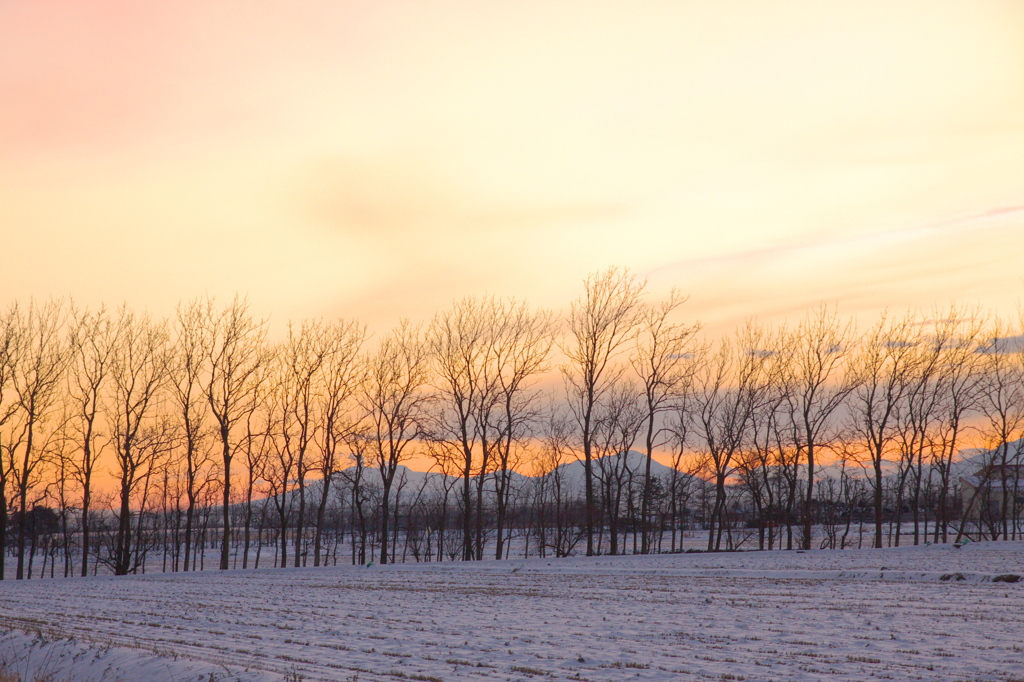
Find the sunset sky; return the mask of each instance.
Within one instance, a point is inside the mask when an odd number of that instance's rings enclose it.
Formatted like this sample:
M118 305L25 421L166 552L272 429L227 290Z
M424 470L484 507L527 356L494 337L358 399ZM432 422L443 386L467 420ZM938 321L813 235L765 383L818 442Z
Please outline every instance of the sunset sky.
M68 294L85 303L128 303L164 316L184 297L248 295L255 310L277 322L311 316L358 317L381 329L403 316L424 319L463 294L502 294L561 309L579 293L583 276L614 263L648 277L655 294L675 286L690 294L689 313L723 329L751 315L777 320L826 299L852 315L960 300L1010 312L1024 296L1024 3L979 1L741 2L705 0L654 2L451 1L151 2L3 0L0 11L0 302Z

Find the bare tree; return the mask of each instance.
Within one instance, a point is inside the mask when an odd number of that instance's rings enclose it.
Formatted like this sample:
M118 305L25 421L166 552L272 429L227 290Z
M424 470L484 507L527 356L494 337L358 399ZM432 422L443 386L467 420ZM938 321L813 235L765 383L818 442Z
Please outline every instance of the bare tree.
M874 497L875 548L881 548L883 544L883 522L884 466L887 457L892 456L898 432L899 412L910 383L916 357L914 350L919 340L910 315L894 321L885 315L867 335L854 361L856 384L851 401L851 428L863 440L873 472L872 485Z
M631 461L631 449L645 424L645 413L642 394L633 383L621 379L607 391L595 406L594 415L594 447L598 469L596 476L601 488L601 495L609 537L609 549L611 554L624 553L619 543L619 524L624 493L629 494L627 489L635 473L636 462Z
M671 464L667 482L669 493L669 514L671 525L671 551L677 551L677 534L680 529L680 520L685 514L695 483L705 483L695 475L700 467L699 458L694 457L690 449L695 422L694 407L694 386L692 380L685 383L673 404L668 428L670 436L671 456ZM699 348L691 359L696 369L703 366L704 348ZM680 550L682 545L680 537Z
M346 442L350 451L350 458L353 465L342 472L342 478L348 485L351 497L350 509L352 518L351 528L352 532L352 564L363 564L368 562L368 557L372 559L373 552L369 542L371 520L368 511L368 504L373 496L371 484L365 479L367 456L367 451L372 449L368 423L364 424L365 430L358 429L347 434ZM355 535L357 530L359 535L357 544Z
M778 516L778 502L775 481L778 475L779 454L782 449L780 441L788 436L783 434L791 429L789 406L789 386L781 378L788 368L789 357L784 353L785 342L781 341L766 360L767 367L764 397L754 407L750 416L750 434L748 445L738 454L737 469L740 479L748 491L757 519L759 549L765 549L766 530L768 549L774 549L775 537L774 523Z
M567 319L560 404L545 411L537 385L548 364L556 331L553 317L512 299L466 298L436 316L425 334L405 322L364 357L365 329L354 322L305 321L290 327L287 341L270 348L264 321L254 320L243 300L216 307L211 300L182 303L172 326L122 308L118 313L36 303L0 314L0 554L17 555L20 578L54 575L62 552L66 576L106 564L114 573L144 572L162 543L163 570L202 569L206 545L220 548L220 566L249 568L250 530L258 522L256 560L264 543L284 565L324 565L350 537L353 562L483 558L485 549L501 560L524 538L526 551L565 556L587 545L588 553L627 552L651 552L683 547L678 536L693 512L709 523L708 550L733 549L756 536L762 549L787 548L820 547L845 547L872 536L874 546L899 545L912 517L915 542L979 528L982 537L1010 540L1020 537L1024 435L1024 339L1015 321L990 321L956 305L930 319L883 317L863 339L827 305L811 310L796 328L748 327L710 347L696 340L697 326L676 321L684 299L676 292L653 306L642 301L645 284L616 268L589 276ZM418 453L431 456L441 473L418 479L401 466ZM960 463L960 448L976 433L988 450ZM966 506L961 513L956 469L977 460L978 470L962 480ZM659 478L654 461L664 449L672 459L673 469ZM107 460L117 489L108 499ZM532 464L535 481L519 476Z
M113 565L116 574L120 564L121 574L145 572L148 555L159 543L160 531L155 511L159 493L158 484L165 474L180 440L177 425L164 415L158 414L151 417L134 438L131 466L133 470L129 506L135 511L129 516L127 527L130 540L123 545L120 553L115 552ZM123 510L118 516L119 528L124 519ZM134 528L131 522L134 516Z
M273 351L269 351L266 361L261 365L243 404L244 435L240 439L238 448L244 455L245 479L243 521L243 547L242 568L247 570L251 539L251 526L253 515L253 498L257 491L257 483L266 476L270 454L273 450L274 434L271 429L271 417L268 407L268 397L271 391L270 381L268 377L275 362ZM266 518L267 502L263 500L260 504L260 530Z
M15 323L17 332L15 370L12 374L12 384L17 397L19 437L9 444L10 470L15 483L20 515L16 579L24 579L24 569L28 495L37 468L41 462L43 453L39 446L40 430L59 398L62 376L67 364L67 342L63 334L65 313L59 300L41 306L31 303L25 313L15 310Z
M1005 323L997 319L989 331L989 338L981 348L981 370L983 374L981 405L987 424L983 427L993 453L990 475L999 482L1000 488L998 519L994 526L993 539L997 539L1000 532L1004 539L1009 539L1012 533L1010 521L1010 499L1012 495L1006 491L1010 476L1017 480L1016 474L1021 446L1020 440L1024 435L1024 366L1017 357L1019 350L1016 344L1019 340Z
M827 447L836 427L835 416L855 386L852 376L845 368L853 333L851 323L839 321L834 311L823 305L806 316L793 334L782 347L786 359L779 365L783 370L782 381L787 385L784 392L796 455L806 463L807 486L804 499L802 547L810 550L813 513L816 457L820 448Z
M294 432L291 426L294 396L293 375L288 369L282 353L274 351L274 362L270 364L265 412L266 418L264 427L269 455L263 474L268 486L269 497L278 514L279 567L287 567L288 547L288 530L292 515L294 483L294 473L296 465L296 448L293 442Z
M627 269L611 268L603 272L589 276L584 282L584 295L572 304L569 321L570 340L562 349L568 361L562 368L570 406L580 429L584 461L587 544L587 556L594 555L594 526L595 504L593 464L594 409L597 402L625 369L613 362L634 333L640 311L641 298L646 282L639 282Z
M320 386L320 429L319 454L316 464L321 476L320 498L317 505L314 544L314 566L320 566L323 529L331 487L338 462L339 450L348 439L356 425L352 402L356 390L362 379L363 365L359 360L359 353L366 336L366 328L355 322L340 321L326 329L328 348L324 364Z
M498 416L487 414L483 421L485 428L490 427L495 433L494 437L484 439L496 449L495 476L496 514L496 558L501 560L505 547L504 532L512 486L512 476L517 448L523 445L530 435L530 424L536 420L539 411L536 406L539 394L531 390L530 380L545 371L553 342L554 324L549 313L531 311L525 303L511 301L497 306L495 312L496 338L494 354L495 373L497 378L497 400L494 409Z
M286 408L282 425L288 447L293 449L296 475L296 490L298 498L295 533L294 566L299 567L304 554L304 546L306 502L306 477L311 464L306 456L316 438L319 425L316 412L318 408L316 394L324 365L331 350L329 333L321 322L303 322L297 331L290 324L288 338L280 350L282 364L287 375Z
M462 465L461 450L447 441L435 439L429 433L424 436L422 442L425 452L433 461L430 471L440 474L440 485L437 489L432 507L435 518L433 531L436 536L436 561L443 561L448 545L448 523L449 501L456 486L461 481Z
M979 363L982 354L977 352L984 324L975 313L953 307L937 323L936 338L946 339L941 355L936 390L939 395L935 433L931 437L932 465L938 477L938 497L936 501L936 521L934 529L934 541L939 543L940 533L943 542L948 541L948 527L953 515L950 506L953 460L958 451L968 418L978 406L982 384Z
M359 399L364 412L370 438L371 455L380 472L382 487L381 512L381 541L380 564L388 564L389 508L391 489L399 464L410 455L411 446L423 433L422 425L428 397L424 389L428 381L429 359L427 348L418 329L403 321L400 326L383 338L377 350L369 359L367 373Z
M59 522L64 563L64 578L72 576L73 532L70 518L73 506L74 486L76 482L75 469L78 463L75 450L80 440L73 424L74 405L69 394L64 394L63 415L59 419L59 426L53 438L54 443L50 456L50 466L53 471L53 479L48 487L48 493L55 501L59 510ZM51 562L51 577L53 577L53 566ZM82 553L87 558L87 549ZM83 546L87 546L85 542L83 533Z
M723 518L726 505L726 481L733 472L734 458L745 446L750 435L750 420L763 395L766 384L763 373L766 358L770 356L770 352L764 350L767 345L762 330L749 325L738 340L722 340L717 352L708 359L696 374L696 389L694 393L696 429L702 451L715 484L715 497L709 520L708 551L721 549L722 532L727 528Z
M573 429L568 416L561 414L553 403L548 407L541 434L541 445L534 460L534 478L533 482L538 541L541 547L541 557L546 549L552 549L557 557L565 557L570 555L584 535L583 519L579 518L578 499L573 494L573 482L566 480L565 466L571 460ZM548 528L549 523L555 524L553 529Z
M692 378L696 364L692 362L695 355L694 340L701 324L673 323L670 318L673 312L687 300L674 289L668 299L657 305L644 306L631 363L643 386L646 419L644 445L646 458L641 509L641 552L647 554L650 550L650 534L649 523L652 485L651 466L654 450L661 444L666 430L659 425L660 416L672 407L674 401Z
M168 365L170 361L166 323L153 323L148 317L136 315L123 307L118 318L117 344L112 359L111 375L114 390L111 405L111 413L119 489L120 507L113 561L115 575L124 575L134 568L132 546L131 503L141 483L146 493L158 457L169 449L169 426L157 418L160 411L159 395L167 379ZM137 512L141 516L145 504Z
M235 425L246 415L243 407L253 387L254 380L259 376L258 370L266 361L267 352L264 346L266 326L264 321L254 319L248 309L248 302L238 297L220 313L214 313L211 306L206 321L206 352L207 374L204 384L204 391L217 427L221 450L223 482L222 497L223 521L220 570L228 570L231 532L230 506L231 502L231 466L236 444L233 432Z
M74 419L72 420L80 447L79 458L69 463L68 471L74 475L82 489L82 496L80 520L82 537L81 577L87 576L90 539L90 515L95 467L103 449L103 416L106 411L105 399L118 338L119 327L110 318L104 307L95 312L72 310L73 326L71 332L71 370L68 374L70 398L74 406Z
M932 322L930 334L924 334L915 349L916 355L898 425L898 435L901 456L897 478L895 509L895 522L897 530L901 527L907 480L911 481L910 502L913 520L915 546L920 543L921 498L925 479L925 452L934 445L934 434L939 427L947 392L945 385L950 377L942 371L951 346L956 343L957 328L945 321ZM894 545L899 546L901 534L897 532Z
M20 318L15 305L0 316L0 557L7 557L7 532L8 512L7 483L11 472L9 464L12 458L4 455L6 449L10 454L10 444L2 442L3 434L2 430L18 410L18 402L12 398L12 387L19 341L18 326ZM0 581L5 577L5 560L0 558Z
M524 302L467 298L435 318L428 333L438 392L431 432L434 452L446 466L454 453L458 453L462 492L463 559L483 559L484 541L484 491L489 478L494 484L496 521L496 555L499 559L504 553L506 524L514 461L534 413L533 403L536 395L530 391L530 379L544 370L553 341L551 316L546 313L534 313Z
M197 502L199 498L202 472L210 463L210 455L207 445L208 438L212 436L207 423L208 404L203 382L206 365L205 353L210 344L207 322L211 315L212 301L197 300L178 306L176 314L176 336L169 368L169 385L173 408L179 417L184 444L183 472L186 501L183 570L189 571L193 540Z
M497 378L492 366L495 332L492 315L493 302L467 298L435 317L427 333L438 397L431 422L432 440L447 442L460 453L462 497L463 560L473 560L477 554L473 539L473 520L475 508L481 516L483 501L479 492L487 472L489 449L483 441L487 435L483 430L484 413L491 410L497 399ZM478 483L478 496L474 506L472 483L475 476Z

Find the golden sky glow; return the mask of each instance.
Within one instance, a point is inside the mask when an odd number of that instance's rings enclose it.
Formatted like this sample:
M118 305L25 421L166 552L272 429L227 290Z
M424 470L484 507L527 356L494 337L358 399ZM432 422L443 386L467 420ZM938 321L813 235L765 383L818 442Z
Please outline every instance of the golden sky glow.
M675 286L691 294L690 313L723 326L747 316L778 317L828 298L849 314L960 299L1009 310L1024 293L1024 8L1021 2L770 2L416 2L92 2L8 0L0 4L0 298L70 294L85 302L127 302L166 315L181 297L248 293L255 309L280 321L314 315L360 317L381 328L403 315L421 319L465 293L515 295L552 308L568 305L586 273L617 263L648 276L655 291Z

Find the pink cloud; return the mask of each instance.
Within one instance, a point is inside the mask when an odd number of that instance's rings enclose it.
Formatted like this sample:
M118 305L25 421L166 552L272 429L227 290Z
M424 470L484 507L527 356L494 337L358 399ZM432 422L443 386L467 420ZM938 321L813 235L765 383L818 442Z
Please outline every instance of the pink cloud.
M288 95L280 89L304 60L343 60L358 41L354 35L359 15L350 3L319 3L296 8L285 4L256 6L236 0L225 2L136 3L111 0L92 2L16 0L0 4L0 146L9 154L63 150L102 151L231 129L248 119L273 113L273 102Z

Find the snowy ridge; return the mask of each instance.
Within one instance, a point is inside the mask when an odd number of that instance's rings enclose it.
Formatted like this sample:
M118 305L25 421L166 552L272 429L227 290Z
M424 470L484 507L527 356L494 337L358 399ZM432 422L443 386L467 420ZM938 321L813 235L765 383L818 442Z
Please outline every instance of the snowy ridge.
M281 680L280 675L248 671L229 664L230 656L225 656L225 663L188 659L157 650L149 651L139 647L114 646L107 644L29 630L16 630L0 633L0 671L17 674L22 680L73 680L77 682L109 682L115 680L172 680L176 682L216 680L220 682L267 682Z

